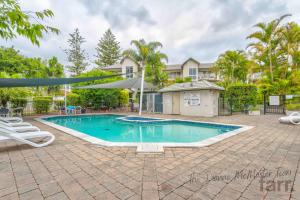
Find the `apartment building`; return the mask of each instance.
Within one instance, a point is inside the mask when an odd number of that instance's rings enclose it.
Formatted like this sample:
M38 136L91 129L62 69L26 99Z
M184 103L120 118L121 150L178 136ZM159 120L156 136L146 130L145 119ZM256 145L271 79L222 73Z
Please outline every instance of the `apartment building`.
M187 60L180 64L174 64L166 65L165 71L167 72L170 80L174 80L177 78L184 78L189 77L194 81L205 80L214 81L218 80L218 76L209 69L213 66L213 63L202 63L192 58L187 59ZM127 57L126 57L121 60L121 62L104 68L102 69L108 71L113 71L124 74L124 78L132 78L136 76L138 71L139 71L139 65L131 59Z

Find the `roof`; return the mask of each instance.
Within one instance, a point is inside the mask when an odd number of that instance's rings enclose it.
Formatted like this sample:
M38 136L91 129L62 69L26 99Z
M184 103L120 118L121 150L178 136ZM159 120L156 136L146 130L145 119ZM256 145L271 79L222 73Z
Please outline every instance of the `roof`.
M140 89L141 87L141 78L139 77L135 77L137 78L132 78L118 81L107 83L102 84L90 85L77 87L75 88L82 89L109 89L113 88L132 89ZM147 90L151 90L155 89L155 85L154 87L152 84L145 81L144 82L144 89Z
M166 92L179 91L183 91L200 90L224 90L224 88L217 85L208 81L204 80L202 81L194 82L178 83L171 85L160 90L158 91L161 92Z
M167 64L165 70L167 71L178 70L182 70L182 66L187 63L187 62L191 60L192 61L196 62L199 66L200 69L211 68L213 65L213 63L200 63L196 60L192 58L188 58L183 64ZM122 59L121 62L113 65L108 66L101 68L104 70L121 70L122 66L122 62L126 59L132 59L128 57L126 57ZM137 62L136 64L138 65Z
M181 70L181 64L173 64L169 65L166 65L165 71L166 70Z
M190 58L186 60L181 66L185 65L187 62L192 61L198 64L199 66L200 64L200 62L199 62L193 58Z

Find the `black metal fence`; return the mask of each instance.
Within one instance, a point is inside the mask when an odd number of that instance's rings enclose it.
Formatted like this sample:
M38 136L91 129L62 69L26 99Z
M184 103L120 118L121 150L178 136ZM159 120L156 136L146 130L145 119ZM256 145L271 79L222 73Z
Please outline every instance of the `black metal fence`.
M286 114L285 102L286 100L286 95L268 95L264 94L264 114L272 113L275 114Z

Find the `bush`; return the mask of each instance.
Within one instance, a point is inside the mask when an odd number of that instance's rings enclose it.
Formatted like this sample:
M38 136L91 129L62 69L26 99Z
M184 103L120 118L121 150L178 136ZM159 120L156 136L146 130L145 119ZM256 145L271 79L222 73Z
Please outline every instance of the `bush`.
M88 107L90 107L94 109L98 109L102 107L111 108L115 108L121 105L128 103L128 98L129 98L125 91L120 89L73 89L72 91L80 96L80 100L82 105ZM95 69L88 72L83 73L79 76L82 77L92 77L101 76L112 75L112 73L110 72L106 72L99 69ZM111 77L113 78L108 78L95 81L87 82L76 84L74 85L77 86L99 84L117 81L123 79L119 77Z
M256 106L257 102L257 88L255 85L243 84L237 83L239 84L230 85L225 92L225 97L229 99L228 100L230 104L232 107L233 111L242 111L246 110L250 107L252 107Z
M81 105L81 98L79 94L73 93L69 93L67 96L67 104L70 105L76 106Z
M50 105L52 101L52 96L51 99L46 97L45 98L43 97L37 97L33 99L33 103L34 111L39 114L42 113L48 113L50 109Z
M294 111L299 111L300 109L300 104L288 104L286 107L287 110Z
M64 107L65 101L63 100L55 100L54 102L54 106L56 110L58 110L63 107Z
M21 107L25 108L27 104L27 99L23 98L14 98L10 100L11 104L11 107L14 108Z
M121 90L120 92L119 103L121 106L125 106L128 105L129 99L129 94L128 90Z

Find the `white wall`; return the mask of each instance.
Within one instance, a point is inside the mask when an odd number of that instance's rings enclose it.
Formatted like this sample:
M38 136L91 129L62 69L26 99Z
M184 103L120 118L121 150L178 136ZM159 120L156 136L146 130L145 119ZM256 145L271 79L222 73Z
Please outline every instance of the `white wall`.
M198 63L194 62L193 60L189 60L188 62L183 65L183 69L182 74L183 74L183 78L188 77L189 77L189 68L197 68L197 73L198 71Z
M181 115L192 116L211 117L219 115L218 114L218 104L219 92L216 90L201 90L197 91L190 91L180 92L180 113ZM170 92L168 93L163 93L163 114L172 114L172 93ZM200 97L200 105L187 105L184 100L185 96L186 95L199 95Z
M133 73L134 71L133 77L136 77L137 73L135 72L138 72L138 66L135 62L128 58L125 58L121 64L122 70L122 74L124 74L123 77L126 78L126 67L128 66L132 66L133 68Z
M191 91L181 92L180 99L180 111L181 115L198 116L208 117L217 116L218 114L218 93L217 91L209 90L201 90L199 91ZM200 95L200 105L195 106L187 105L185 104L184 99L185 94L195 94Z

